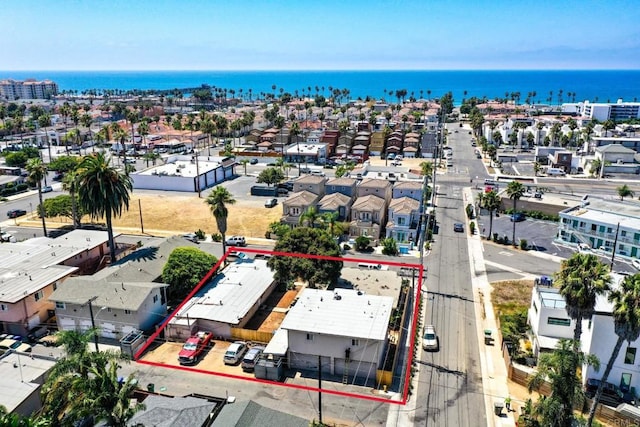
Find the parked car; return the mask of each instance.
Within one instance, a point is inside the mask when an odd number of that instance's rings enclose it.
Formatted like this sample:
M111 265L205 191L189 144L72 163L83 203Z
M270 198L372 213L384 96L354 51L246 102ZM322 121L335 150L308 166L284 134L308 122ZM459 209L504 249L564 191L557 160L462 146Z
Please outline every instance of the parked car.
M42 188L42 193L46 193L54 191L52 190L54 189L50 186L46 186Z
M192 242L196 243L199 241L198 236L194 233L188 233L181 236L185 239Z
M7 216L10 218L15 218L26 215L27 213L27 211L26 210L18 209L12 209L14 210L10 210L7 212Z
M187 339L178 355L178 360L181 365L187 365L196 363L202 355L209 344L213 336L212 332L199 331L197 334Z
M252 158L249 163L252 165L254 165L258 163L258 159L256 158Z
M271 199L267 199L269 200L265 201L265 207L267 208L271 208L276 206L278 202L277 199L273 198Z
M229 346L226 351L223 358L224 364L230 365L234 365L239 363L242 359L244 355L247 351L247 344L242 341L236 341Z
M245 237L241 236L231 236L226 239L225 243L228 245L235 246L246 246L246 242Z
M27 337L30 342L37 342L43 337L48 335L49 331L46 327L42 326L38 326L34 328L33 328L28 332Z
M637 269L640 270L640 259L633 259L631 262L632 266Z
M249 372L254 371L255 365L263 351L264 351L265 347L261 346L255 346L250 348L243 358L241 363L242 371Z
M461 223L454 223L454 232L464 232L464 225Z
M635 406L635 398L631 392L624 392L617 386L609 382L605 382L603 388L603 392L599 403L610 406L617 406L622 403L630 404ZM585 395L590 398L594 397L601 382L601 380L591 378L593 379L588 379L585 385Z
M518 222L525 221L526 217L524 213L520 212L515 212L517 213L512 214L510 218L510 221L513 222Z
M423 350L428 351L438 351L439 347L438 338L435 329L433 325L427 325L424 329L424 333L422 347L423 345Z
M14 243L17 241L15 237L12 234L8 233L3 233L1 234L0 235L0 242L10 242Z

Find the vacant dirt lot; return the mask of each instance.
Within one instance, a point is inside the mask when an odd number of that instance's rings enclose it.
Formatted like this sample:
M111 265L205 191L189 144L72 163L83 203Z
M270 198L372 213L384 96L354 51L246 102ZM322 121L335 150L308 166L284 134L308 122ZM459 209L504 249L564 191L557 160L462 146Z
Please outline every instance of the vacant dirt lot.
M114 218L114 227L117 231L129 234L141 233L141 222L140 207L142 211L142 217L145 233L162 236L189 233L201 229L208 235L218 232L215 220L203 198L199 198L195 195L142 195L132 194L129 210L124 212L121 218ZM282 215L282 210L280 206L270 209L260 206L248 201L239 200L234 204L228 206L229 214L227 235L242 235L247 237L264 238L268 226L271 222L278 221ZM71 221L67 218L47 219L47 226L52 227L70 225ZM17 221L21 225L40 226L40 221L36 218L23 217ZM83 223L91 222L90 217L83 217Z

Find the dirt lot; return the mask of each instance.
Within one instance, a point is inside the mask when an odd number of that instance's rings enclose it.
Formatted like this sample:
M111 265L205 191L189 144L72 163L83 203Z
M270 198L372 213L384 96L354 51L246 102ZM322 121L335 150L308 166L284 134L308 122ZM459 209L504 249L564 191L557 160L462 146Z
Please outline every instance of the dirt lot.
M116 231L131 234L141 233L139 205L142 209L142 216L145 233L161 236L167 236L193 232L201 228L208 235L218 232L215 220L203 198L199 198L195 195L150 195L133 193L131 197L129 210L124 212L121 218L114 218L114 227ZM236 204L228 205L229 214L227 235L242 235L247 237L264 238L268 226L271 222L278 221L282 214L282 208L268 209L263 206L258 206L250 201L238 200ZM47 226L52 227L70 225L70 220L66 218L47 219ZM35 218L25 217L17 222L21 225L40 226L40 222ZM90 222L90 217L84 217L83 223Z
M278 328L284 319L287 310L302 288L298 285L295 290L290 290L286 292L274 291L267 300L264 305L264 309L259 310L252 318L246 326L246 329L250 329L267 332L273 332ZM276 308L281 310L274 310Z

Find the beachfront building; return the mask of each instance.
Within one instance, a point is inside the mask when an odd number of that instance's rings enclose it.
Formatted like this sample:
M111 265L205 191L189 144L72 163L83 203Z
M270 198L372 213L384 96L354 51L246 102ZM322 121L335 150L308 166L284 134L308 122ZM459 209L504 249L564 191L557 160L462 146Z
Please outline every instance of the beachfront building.
M151 167L131 174L134 189L148 189L170 191L178 191L193 192L202 191L235 176L235 168L237 164L233 158L224 157L185 155L174 155L168 157L165 164Z
M49 99L58 94L58 87L56 83L50 80L37 81L34 79L29 79L21 81L10 79L0 80L0 99L4 99L10 101L21 99Z
M107 233L102 231L86 230L75 230L56 238L40 237L14 243L4 243L0 245L0 285L2 290L0 294L0 332L21 335L25 335L29 330L46 322L53 316L55 305L49 298L60 285L72 275L82 274L95 269L109 252Z
M640 258L640 202L628 199L623 201L603 199L591 196L585 196L579 205L565 209L559 212L560 220L557 239L562 242L575 244L584 243L595 249L610 253L614 251L617 256Z
M323 373L348 377L349 383L355 377L367 380L376 380L376 369L381 369L387 349L388 326L393 306L393 297L369 295L357 290L347 289L324 290L316 289L304 289L300 294L297 302L290 310L280 327L287 332L288 360L291 368L317 371L320 366Z
M546 286L539 285L533 288L531 303L528 312L528 321L531 328L531 333L534 355L555 349L560 339L572 339L575 326L575 321L567 314L565 300L559 293L558 289ZM603 365L608 361L617 339L614 328L614 320L612 315L613 305L608 299L608 295L601 295L596 298L595 311L591 319L585 319L583 323L581 341L581 348L584 353L596 356ZM640 367L637 362L637 350L640 346L640 339L633 342L624 343L609 375L608 380L626 391L633 389L640 390ZM584 383L589 378L601 378L603 370L596 371L590 366L584 366L582 370L582 379ZM612 278L612 287L617 287L625 276L613 273Z
M207 283L203 285L193 297L184 304L169 322L166 328L166 336L171 339L181 341L189 337L199 330L212 331L215 336L227 339L232 339L232 328L243 328L275 289L277 284L272 271L267 265L267 261L263 259L251 259L247 257L241 257L216 275Z
M586 101L581 103L573 104L578 115L591 119L595 119L599 121L614 120L624 120L640 118L640 102L625 102L620 99L614 103L593 103Z

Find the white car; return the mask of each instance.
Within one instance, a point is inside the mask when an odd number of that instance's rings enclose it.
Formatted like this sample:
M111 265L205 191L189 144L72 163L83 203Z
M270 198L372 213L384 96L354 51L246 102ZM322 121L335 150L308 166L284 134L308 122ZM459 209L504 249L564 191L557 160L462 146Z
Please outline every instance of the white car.
M640 259L633 259L631 262L632 266L637 269L640 270Z
M422 346L425 351L438 351L439 347L438 338L433 325L427 325L424 329L424 333Z
M578 252L584 254L592 253L591 248L588 244L581 243L579 244L578 245Z

